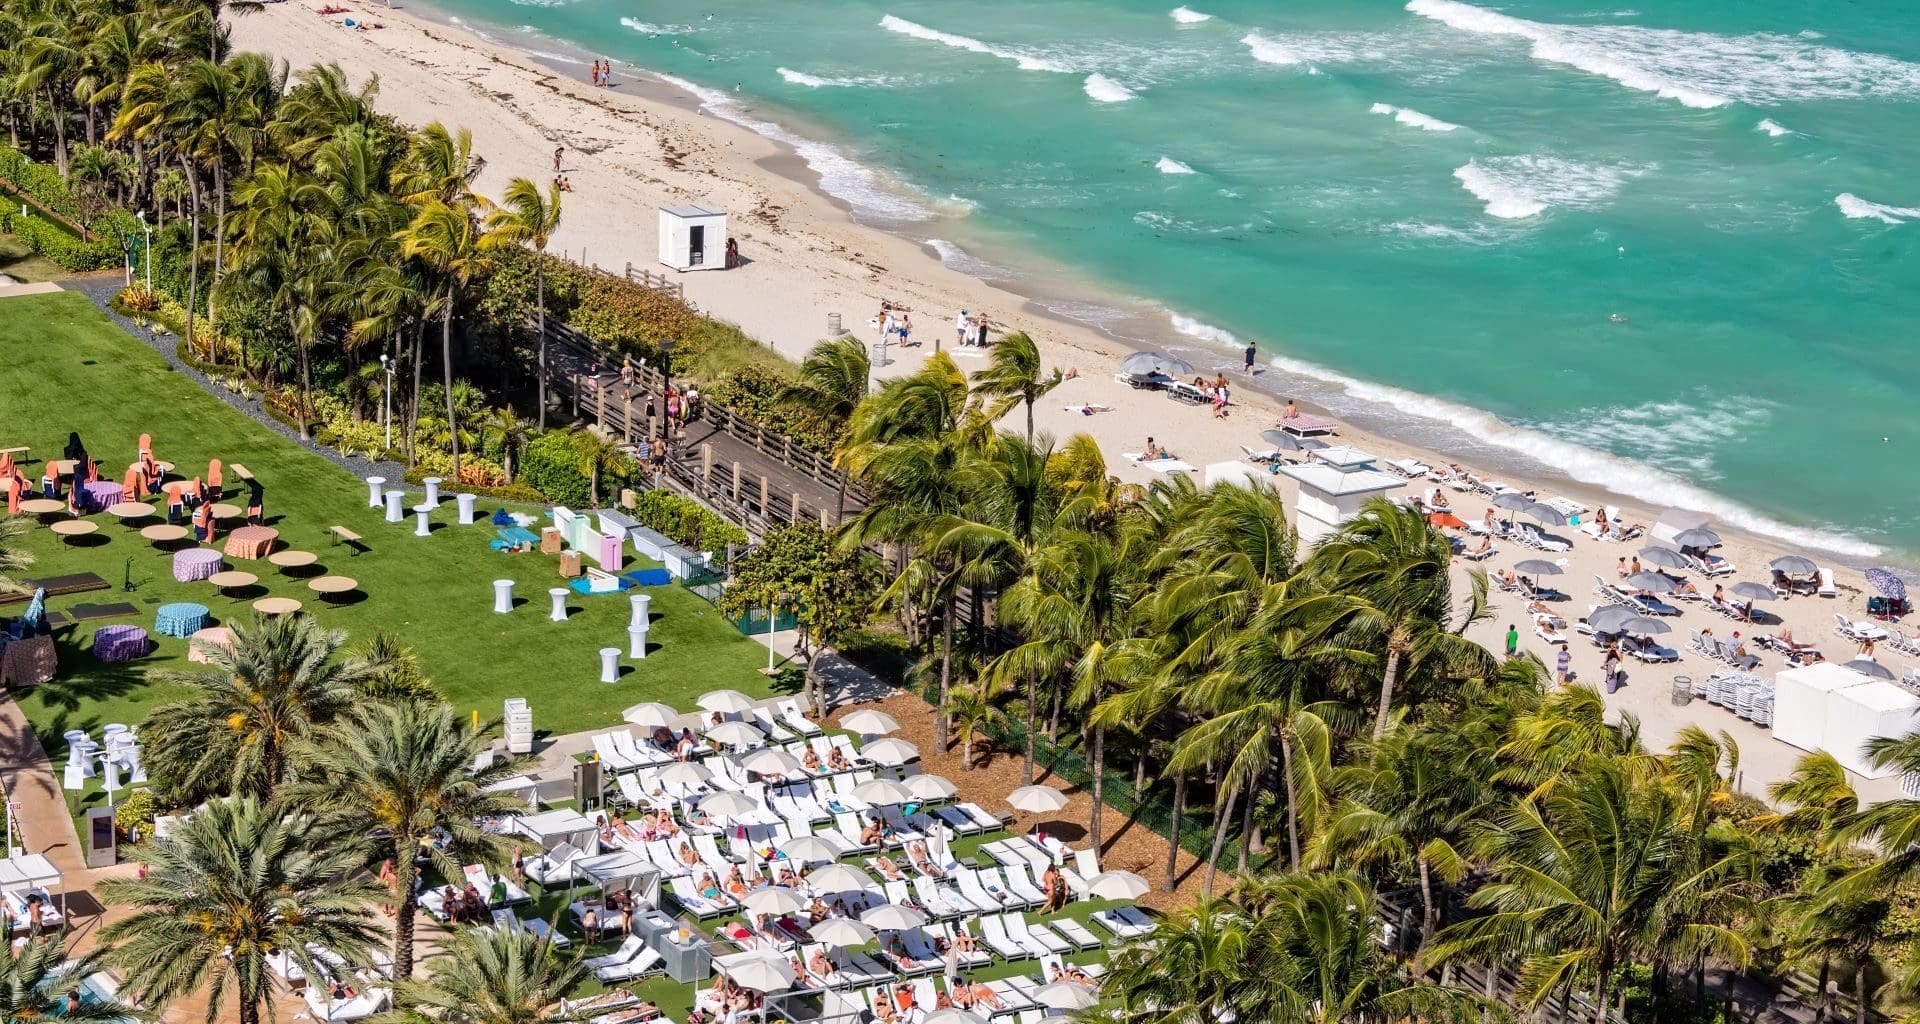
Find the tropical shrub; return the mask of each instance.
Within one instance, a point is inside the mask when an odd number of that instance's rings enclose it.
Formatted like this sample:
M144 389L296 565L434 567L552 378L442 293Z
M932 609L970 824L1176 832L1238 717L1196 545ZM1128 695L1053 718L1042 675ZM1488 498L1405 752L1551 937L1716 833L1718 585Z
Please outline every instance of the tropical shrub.
M533 439L522 454L518 481L542 493L550 502L569 507L585 507L590 499L590 482L580 468L580 457L572 434L565 431L551 431Z
M749 539L744 531L693 500L657 488L641 492L636 499L633 516L642 524L695 551L711 551L722 557L729 544L744 545Z

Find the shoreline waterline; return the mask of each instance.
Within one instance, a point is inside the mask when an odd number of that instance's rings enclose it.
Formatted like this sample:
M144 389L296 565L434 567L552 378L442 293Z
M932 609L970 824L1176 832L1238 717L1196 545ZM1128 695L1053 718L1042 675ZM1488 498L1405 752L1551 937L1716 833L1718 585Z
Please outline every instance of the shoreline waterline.
M863 165L819 126L792 127L809 119L760 98L741 98L615 58L616 67L653 87L640 89L648 100L670 92L676 108L705 111L763 137L784 156L756 161L760 167L824 198L853 223L910 242L948 269L1025 299L1025 313L1096 333L1128 349L1157 348L1184 354L1203 369L1239 369L1242 338L1257 341L1266 370L1253 380L1254 388L1275 398L1296 397L1394 448L1407 448L1469 464L1491 475L1534 480L1541 485L1631 506L1695 508L1771 547L1811 547L1861 566L1891 556L1911 564L1912 558L1840 530L1786 522L1653 466L1565 440L1468 405L1344 373L1303 358L1303 350L1267 333L1215 328L1206 313L1190 318L1155 299L1128 295L1088 274L967 224L967 216L941 211L936 201L880 169ZM508 48L560 77L582 77L572 58L546 51L579 46L536 30L539 48L512 40L517 30L475 18L485 27L477 32L467 17L416 6L409 12L454 31L476 35L484 43ZM926 212L890 217L885 203L864 207L829 188L833 173L864 173L877 190L892 190L900 209ZM847 166L821 167L821 161L843 161Z

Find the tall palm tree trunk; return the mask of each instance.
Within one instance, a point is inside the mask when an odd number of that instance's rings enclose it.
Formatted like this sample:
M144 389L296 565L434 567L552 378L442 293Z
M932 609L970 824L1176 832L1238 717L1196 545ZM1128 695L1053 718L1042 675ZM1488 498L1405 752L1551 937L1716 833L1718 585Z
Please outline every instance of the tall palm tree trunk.
M536 256L536 288L539 338L538 347L538 428L544 432L546 428L548 397L548 376L547 361L548 339L545 317L544 296L544 256Z
M1237 784L1230 788L1224 802L1217 808L1215 830L1203 883L1203 891L1210 896L1213 890L1213 882L1219 858L1224 846L1226 833L1231 822L1239 794L1239 788Z
M309 343L301 339L296 332L295 342L299 357L301 379L298 407L298 420L301 440L310 440L309 410L311 385L310 378Z
M1290 730L1282 730L1280 742L1282 755L1283 781L1287 806L1287 822L1289 845L1289 870L1300 870L1302 857L1298 809L1298 797L1292 763L1293 755ZM1245 846L1243 842L1243 858Z
M944 753L948 746L948 705L954 629L955 625L955 595L949 592L944 599L942 650L938 694L938 706L936 710L936 740L938 748Z
M1236 862L1236 872L1244 877L1250 872L1250 854L1256 842L1257 834L1255 820L1257 784L1256 788L1250 792L1242 808L1241 840L1239 845Z
M1025 746L1021 785L1032 785L1034 774L1036 739L1035 733L1038 696L1038 679L1030 675L1026 681L1025 735L1024 740Z
M1830 1014L1831 996L1829 989L1832 959L1829 955L1822 957L1817 986L1818 1000L1814 1024L1824 1024Z
M415 335L412 350L412 395L408 408L405 448L409 467L413 466L417 460L415 442L422 392L425 320L415 322Z
M1025 399L1026 413L1026 439L1029 445L1032 445L1035 433L1034 412L1034 399L1030 396Z
M1187 775L1183 772L1175 774L1172 813L1169 831L1169 846L1162 887L1170 891L1174 888L1177 871L1187 783Z
M1102 825L1104 769L1104 744L1106 729L1102 726L1096 725L1093 731L1091 768L1092 776L1092 803L1089 832L1091 847L1096 853L1102 849Z
M1380 701L1372 737L1373 741L1377 743L1382 737L1390 719L1392 699L1402 656L1402 641L1397 631L1389 638L1386 663L1381 686Z
M214 179L216 214L215 259L211 272L208 315L209 339L207 346L208 363L217 363L217 323L216 306L219 284L222 270L226 197L223 160L215 158Z
M457 483L460 479L460 452L457 423L455 417L454 383L451 344L451 325L455 288L450 281L442 321L442 345L443 373L452 467L452 479Z
M1854 974L1854 993L1856 1002L1855 1013L1855 1024L1867 1024L1869 1008L1866 986L1866 965L1865 956L1856 959ZM1729 970L1729 980L1727 986L1730 1003L1732 986L1732 974Z
M196 177L192 165L184 154L180 154L180 161L186 175L189 187L191 207L191 242L188 256L189 270L189 295L186 307L186 336L190 352L193 339L194 314L197 303L197 291L198 247L200 240L200 195Z
M419 868L408 853L417 848L417 836L397 837L405 842L396 842L396 884L401 890L395 916L393 961L395 978L406 979L412 976L415 930L418 902L415 890Z

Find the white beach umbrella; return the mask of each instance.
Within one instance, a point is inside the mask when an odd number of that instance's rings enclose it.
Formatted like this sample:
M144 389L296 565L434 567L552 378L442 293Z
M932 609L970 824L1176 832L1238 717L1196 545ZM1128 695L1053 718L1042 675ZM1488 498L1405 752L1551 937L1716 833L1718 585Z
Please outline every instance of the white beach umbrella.
M926 916L919 911L906 906L895 904L882 904L869 909L861 915L860 922L874 929L902 931L922 927L926 922Z
M781 749L766 747L755 751L744 758L741 762L742 767L749 771L764 775L787 775L803 772L803 767L799 759Z
M904 780L903 785L915 797L924 801L947 799L957 794L957 786L946 778L936 775L913 775Z
M1118 900L1135 900L1149 892L1151 887L1147 880L1132 871L1112 870L1098 874L1087 880L1088 893L1090 897Z
M738 747L756 747L765 745L765 736L760 730L743 722L725 722L708 730L705 735L708 739L723 745Z
M887 734L897 731L900 727L899 723L894 717L883 712L871 709L860 709L851 712L842 718L840 724L842 728L864 736L875 736Z
M766 914L776 916L796 914L804 910L807 904L805 899L793 889L773 886L750 890L740 901L745 910L752 915Z
M987 1024L984 1018L963 1009L951 1007L934 1011L925 1018L924 1024Z
M875 934L871 928L855 920L847 918L828 918L807 928L814 940L836 947L846 947L863 945L874 940Z
M661 783L690 787L703 784L712 779L712 772L701 764L693 762L676 762L660 770L657 777Z
M808 873L804 883L818 893L838 893L859 891L877 887L873 878L864 870L849 864L831 863Z
M883 779L874 779L856 786L852 792L852 796L871 805L880 806L896 806L912 802L915 796L901 783Z
M783 955L754 955L729 962L721 972L743 988L764 993L784 990L794 984L795 974L792 965Z
M1035 988L1032 993L1032 998L1039 1004L1053 1009L1068 1010L1080 1010L1094 1005L1098 998L1089 987L1074 982L1056 982Z
M1050 787L1035 785L1030 785L1015 789L1008 796L1007 803L1016 810L1034 813L1052 813L1063 809L1068 805L1069 799L1064 793Z
M623 719L628 723L648 728L663 727L672 727L682 716L681 712L666 704L655 702L647 702L628 707L622 713Z
M698 807L708 814L719 817L735 817L753 813L761 806L751 798L741 793L733 792L722 792L703 797L699 802Z
M839 849L833 844L815 835L801 835L782 841L777 847L778 851L790 860L805 863L812 863L816 862L829 863L836 861L839 855Z
M920 755L916 746L903 740L889 738L876 741L868 744L860 750L861 755L876 764L888 766L896 766L905 764L917 759Z
M752 699L737 691L729 689L722 689L703 694L697 699L698 706L710 712L733 713L741 713L749 711L755 707L755 703Z

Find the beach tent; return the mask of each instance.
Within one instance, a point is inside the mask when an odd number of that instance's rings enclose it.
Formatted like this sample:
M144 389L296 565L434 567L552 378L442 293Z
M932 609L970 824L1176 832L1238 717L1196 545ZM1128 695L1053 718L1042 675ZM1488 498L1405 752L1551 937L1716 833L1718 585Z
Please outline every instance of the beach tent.
M1678 548L1684 546L1676 542L1677 535L1688 530L1702 529L1707 526L1708 518L1703 514L1688 510L1670 509L1660 516L1651 530L1651 539Z
M1832 692L1829 696L1825 727L1825 749L1850 771L1870 779L1893 775L1896 769L1875 767L1865 753L1865 745L1874 738L1904 736L1920 724L1920 699L1894 683L1875 680Z
M1838 692L1866 684L1865 678L1839 665L1828 663L1817 664L1783 671L1776 674L1773 731L1774 738L1808 751L1828 750L1838 758L1843 753L1827 746L1827 723L1833 696Z
M514 819L514 830L539 842L543 849L553 849L563 841L581 849L591 849L597 831L594 823L578 811L571 809L559 809L537 814L521 815Z
M679 271L725 269L724 253L727 236L726 214L723 210L692 203L660 206L658 226L659 261Z
M574 866L578 881L599 886L604 894L628 891L637 902L653 908L660 906L660 874L657 869L636 859L616 860L600 857L577 860Z

